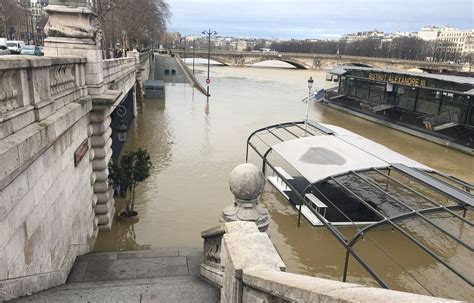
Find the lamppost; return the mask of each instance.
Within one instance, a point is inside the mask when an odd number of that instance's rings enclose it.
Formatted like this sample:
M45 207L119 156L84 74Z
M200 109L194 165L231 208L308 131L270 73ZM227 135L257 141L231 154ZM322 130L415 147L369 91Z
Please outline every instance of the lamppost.
M192 45L193 51L193 62L192 60L193 64L193 70L192 68L193 72L193 76L195 73L195 40L193 37L193 47Z
M124 142L126 141L127 133L128 129L124 122L124 121L123 117L126 115L127 111L126 107L120 104L111 107L112 109L117 108L116 113L117 116L120 117L120 121L118 126L114 129L117 131L117 137L119 142Z
M305 120L307 124L309 112L309 105L311 97L311 92L314 81L312 77L310 77L307 82L308 83L308 87L309 91L307 103L306 112L306 118Z
M209 93L210 79L210 60L211 42L211 35L215 35L218 33L214 31L211 31L211 29L207 30L209 31L204 31L201 33L208 36L208 69L206 82L207 86L207 97L211 96L210 95Z

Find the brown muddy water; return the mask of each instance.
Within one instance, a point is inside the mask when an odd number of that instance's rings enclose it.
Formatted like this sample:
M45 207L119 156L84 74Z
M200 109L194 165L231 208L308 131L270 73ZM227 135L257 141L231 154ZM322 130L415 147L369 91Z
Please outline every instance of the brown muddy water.
M145 100L144 112L133 121L125 148L144 147L150 152L154 166L152 176L137 188L137 209L140 214L140 221L133 225L115 220L111 232L100 232L95 251L128 250L169 247L198 247L202 245L200 232L217 225L221 210L232 202L232 196L228 188L228 176L235 166L245 161L246 140L250 133L258 128L280 122L304 120L306 104L299 101L307 95L307 79L312 76L318 89L326 85L325 73L319 71L264 67L234 67L212 66L211 98L208 103L204 96L187 84L166 84L166 100ZM394 289L474 301L474 290L397 233L387 227L371 232L370 236L355 247ZM296 212L280 194L266 184L266 191L260 199L271 215L271 237L287 266L287 271L340 280L342 276L345 250L324 227L316 228L305 222L298 229ZM318 104L310 106L310 119L320 122L334 124L351 130L429 166L473 183L474 179L473 157ZM472 282L474 278L474 253L439 235L443 251L454 266L463 269ZM376 282L351 258L347 281L377 286ZM474 240L473 227L453 223L452 228L471 244ZM204 80L206 66L197 65L198 78ZM407 221L407 227L420 226L421 222ZM354 234L354 228L344 228L344 234ZM250 162L259 163L255 153ZM124 207L117 198L117 209ZM387 252L398 261L389 259ZM472 220L472 212L467 213Z

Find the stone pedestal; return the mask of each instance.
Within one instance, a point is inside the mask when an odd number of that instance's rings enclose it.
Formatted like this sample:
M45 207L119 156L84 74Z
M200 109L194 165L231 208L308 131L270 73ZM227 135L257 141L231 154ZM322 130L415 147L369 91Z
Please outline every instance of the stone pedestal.
M270 219L267 210L258 204L258 199L264 188L265 180L261 171L254 164L246 163L238 166L231 172L229 184L230 185L230 189L234 196L234 204L225 208L222 212L220 222L248 221L256 223L260 231L266 232L270 223Z
M49 15L49 18L44 30L47 36L44 42L45 46L44 48L45 56L59 56L68 55L87 57L86 72L86 83L89 89L89 94L94 95L100 95L106 91L106 86L104 86L101 43L102 36L99 24L95 15L90 7L69 7L58 5L50 5L45 8Z

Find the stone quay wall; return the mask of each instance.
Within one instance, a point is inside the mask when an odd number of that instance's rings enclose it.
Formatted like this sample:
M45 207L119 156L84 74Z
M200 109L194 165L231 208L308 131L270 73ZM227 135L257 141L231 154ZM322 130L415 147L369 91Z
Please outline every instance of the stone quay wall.
M88 114L92 108L92 100L87 94L85 70L86 58L72 57L38 58L13 56L0 60L0 301L31 293L64 283L76 256L90 251L94 244L97 232L97 220L94 214L95 202L91 183L93 154L90 150L90 137L92 132ZM75 159L75 151L82 149L82 159Z

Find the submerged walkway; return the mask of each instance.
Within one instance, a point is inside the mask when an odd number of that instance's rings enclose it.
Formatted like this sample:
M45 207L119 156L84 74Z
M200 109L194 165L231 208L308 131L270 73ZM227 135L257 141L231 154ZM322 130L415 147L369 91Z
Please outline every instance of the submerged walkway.
M219 302L220 297L218 289L203 281L199 276L200 264L202 260L202 249L166 249L86 254L77 258L66 284L39 293L32 296L18 299L12 302L163 302Z

